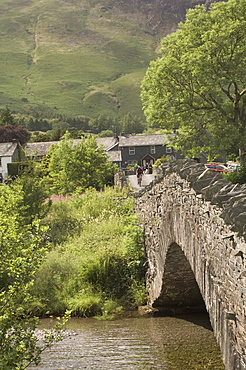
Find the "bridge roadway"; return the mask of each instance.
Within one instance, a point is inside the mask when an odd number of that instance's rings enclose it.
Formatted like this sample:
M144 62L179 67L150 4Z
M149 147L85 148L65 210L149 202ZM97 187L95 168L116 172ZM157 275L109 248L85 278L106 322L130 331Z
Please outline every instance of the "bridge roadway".
M185 312L195 312L206 309L216 338L220 346L222 355L226 370L246 370L246 186L228 183L221 174L204 171L204 166L193 161L182 160L172 163L162 176L151 184L147 186L144 185L152 179L146 175L142 188L138 189L134 177L129 177L133 182L133 187L138 190L134 192L135 202L135 210L139 215L140 221L144 228L145 238L145 245L148 267L146 275L146 284L149 295L149 308L165 315L173 315Z
M137 190L137 191L142 189L146 186L150 184L154 179L154 175L152 174L144 174L142 178L141 188L138 184L137 181L137 177L134 173L134 175L130 175L126 177L129 179L132 189Z

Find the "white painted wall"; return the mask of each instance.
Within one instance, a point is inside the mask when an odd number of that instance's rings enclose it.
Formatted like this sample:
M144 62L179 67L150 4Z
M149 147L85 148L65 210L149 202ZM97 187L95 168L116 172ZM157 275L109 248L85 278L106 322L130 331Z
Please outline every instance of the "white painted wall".
M7 165L8 163L12 163L13 161L11 156L7 157L1 157L1 160L0 173L2 173L3 180L4 179L7 177L8 177L8 170Z

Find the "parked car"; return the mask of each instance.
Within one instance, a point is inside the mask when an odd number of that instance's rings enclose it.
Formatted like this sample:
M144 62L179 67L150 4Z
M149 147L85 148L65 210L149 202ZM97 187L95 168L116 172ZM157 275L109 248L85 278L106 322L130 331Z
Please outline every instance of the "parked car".
M236 171L234 170L238 171L240 168L240 164L236 163L228 163L227 167L229 172Z
M214 172L228 172L228 168L225 165L217 163L208 163L204 164L205 167Z
M167 168L170 164L169 162L163 162L165 163L161 163L160 167L163 169Z

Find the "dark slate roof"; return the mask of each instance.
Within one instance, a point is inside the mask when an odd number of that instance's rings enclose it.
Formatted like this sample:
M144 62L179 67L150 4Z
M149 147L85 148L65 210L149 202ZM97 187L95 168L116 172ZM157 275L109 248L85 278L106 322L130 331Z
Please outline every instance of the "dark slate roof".
M24 148L28 157L35 156L44 156L46 155L48 150L52 144L59 144L59 141L53 141L51 142L43 142L31 143L27 143ZM105 138L96 138L96 139L98 146L103 146L104 150L108 151L114 147L118 144L118 139L114 137L107 137ZM79 141L80 143L81 139L74 139L73 141L75 146Z
M8 143L0 143L0 157L12 157L17 147L17 143L10 142Z
M106 153L108 157L109 161L114 162L121 162L122 160L122 158L121 151L113 150L115 151L107 151Z
M118 139L114 137L110 137L100 138L96 137L96 141L98 146L103 146L104 150L108 151L109 150L116 146L118 143ZM76 145L82 140L80 139L74 139L73 141L74 145Z
M44 156L48 153L47 152L52 144L57 144L60 142L58 141L54 141L50 142L43 142L31 143L27 143L24 147L25 152L27 157Z
M124 136L120 136L119 139L119 147L137 146L141 146L160 145L164 145L169 143L169 142L168 138L161 134L158 134L154 135L142 135Z
M103 146L104 150L107 152L114 148L119 144L119 147L138 146L163 145L168 144L169 142L168 138L161 134L154 135L134 135L126 137L121 135L119 138L115 137L96 138L98 146ZM27 143L24 148L27 156L31 157L32 156L37 156L41 157L47 154L48 150L52 144L59 144L59 141L55 141L51 142L47 142ZM74 145L76 145L82 139L73 139ZM119 153L111 156L119 157ZM119 161L122 159L118 159L114 161Z
M102 145L105 149L107 151L111 150L114 147L118 144L118 138L114 137L107 137L103 138L96 138L96 139L98 146Z

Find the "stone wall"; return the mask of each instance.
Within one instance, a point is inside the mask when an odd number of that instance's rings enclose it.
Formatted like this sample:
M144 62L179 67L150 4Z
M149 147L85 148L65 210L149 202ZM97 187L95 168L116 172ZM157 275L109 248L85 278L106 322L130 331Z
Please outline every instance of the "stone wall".
M120 186L118 187L121 189L129 186L127 178L126 171L123 169L119 168L117 172L115 173L114 178L114 185Z
M163 178L159 178L142 191L135 194L135 209L145 230L145 243L148 262L148 267L146 280L149 293L149 305L164 310L176 312L185 308L194 311L198 309L205 303L215 335L220 346L224 361L227 370L246 370L246 245L245 241L246 229L246 186L229 184L221 174L215 174L209 171L205 172L204 166L191 161L183 160L173 163L165 172ZM200 293L203 299L201 303Z

